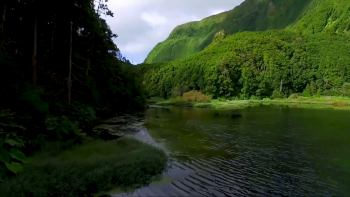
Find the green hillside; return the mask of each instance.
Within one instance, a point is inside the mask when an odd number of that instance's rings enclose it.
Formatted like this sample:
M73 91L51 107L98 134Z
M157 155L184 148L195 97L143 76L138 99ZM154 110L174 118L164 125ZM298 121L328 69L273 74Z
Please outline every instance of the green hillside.
M296 22L300 16L310 4L311 0L247 0L231 11L226 12L206 18L198 22L192 22L176 27L165 41L158 44L149 54L144 63L155 63L164 62L184 58L202 50L211 43L214 35L221 30L225 30L229 35L241 31L261 31L273 29L282 29Z
M180 95L184 92L191 90L198 90L216 97L229 97L250 98L251 96L263 98L268 97L285 97L295 93L303 93L307 95L350 95L350 44L349 40L350 24L350 0L313 0L297 6L296 1L279 0L272 3L280 8L289 5L290 9L281 11L280 16L289 16L287 21L282 22L281 17L263 18L257 19L261 23L248 23L254 26L254 30L262 30L263 26L267 28L288 26L284 29L277 30L241 32L226 36L221 30L219 34L215 31L209 40L213 41L202 51L184 58L166 63L150 64L145 64L139 67L144 75L144 84L149 95L167 97ZM247 5L252 4L259 6L265 4L265 0L247 1L232 11L209 18L201 22L187 24L174 30L169 39L159 45L164 46L171 41L175 43L176 34L192 41L197 39L201 36L183 36L186 35L201 35L204 39L203 31L192 29L190 34L176 33L191 29L183 26L198 26L209 20L216 21L220 20L225 21L222 17L240 11ZM181 46L189 49L200 45L192 45L189 40L189 44ZM151 57L160 47L156 47L150 54ZM165 60L170 60L170 56L164 56ZM275 23L263 23L269 20ZM167 50L160 50L159 54L163 53ZM191 53L181 55L183 58ZM247 7L248 11L252 9Z
M304 34L313 34L325 31L329 33L339 33L337 34L344 33L349 35L350 25L350 19L349 21L350 13L350 0L314 0L307 6L307 11L303 17L299 20L297 24L292 27L292 29L297 29L302 30Z
M323 33L306 35L284 30L273 30L264 32L244 32L218 39L204 50L190 57L161 65L143 65L139 68L145 73L143 82L149 95L167 97L180 95L184 92L191 90L198 90L216 97L229 97L249 98L253 96L262 98L269 97L284 97L296 93L304 93L309 95L324 94L328 95L341 94L348 88L350 80L350 43L347 36L342 35Z

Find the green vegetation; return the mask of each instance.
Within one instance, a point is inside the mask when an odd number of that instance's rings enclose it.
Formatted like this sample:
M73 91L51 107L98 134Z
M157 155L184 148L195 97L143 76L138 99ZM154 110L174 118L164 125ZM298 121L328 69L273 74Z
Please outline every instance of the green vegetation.
M350 2L346 0L312 0L307 7L299 21L295 25L291 26L290 30L301 30L305 34L314 34L322 32L326 32L332 34L342 34L349 35L349 28L350 22L348 19L350 12L349 13Z
M222 30L226 31L230 35L242 31L262 31L276 29L282 29L286 28L292 30L298 29L306 33L316 33L325 31L330 32L344 33L348 34L349 24L348 18L349 14L348 10L350 3L346 0L250 0L246 0L239 6L230 11L211 16L198 22L192 22L176 27L165 41L158 44L149 54L144 63L156 63L172 61L188 57L206 48L212 41L216 33Z
M199 102L205 103L210 101L211 99L211 97L203 94L203 93L196 91L189 91L191 92L182 93L184 94L180 97L176 97L178 98L173 99L174 101L185 102L191 103L194 102L194 103Z
M207 36L210 41L204 47L187 54L180 57L169 57L162 53L171 54L158 47L154 48L146 62L162 62L166 63L148 64L140 65L139 71L144 74L143 83L149 97L177 98L164 103L176 101L177 105L190 105L180 96L189 91L199 91L215 99L220 98L236 100L284 99L302 96L307 97L336 96L350 97L350 57L349 30L350 2L345 0L329 0L291 1L287 0L259 1L247 0L234 10L210 17L200 22L190 23L176 28L167 40L160 45L165 46L167 42L177 43L176 39L182 39L183 36L191 40ZM236 25L231 21L231 29L220 27L227 24L228 16L225 21L225 16L234 13L249 16L253 21ZM187 52L186 47L190 48L195 46L192 41L186 41L185 45L178 48L172 46L172 49ZM283 29L257 32L238 32L240 27L246 30L250 31L272 29ZM160 61L156 60L158 56L166 58ZM199 28L207 24L212 28ZM252 29L243 28L251 24ZM208 31L215 29L209 37ZM260 6L270 9L256 9ZM240 18L230 17L238 22ZM209 25L214 20L217 25ZM180 59L175 61L165 62L175 59ZM200 106L208 106L207 103ZM256 24L262 25L257 28Z
M350 73L349 56L350 46L348 41L350 24L348 19L350 15L350 2L346 0L319 0L299 1L281 0L267 1L247 0L239 6L231 11L207 18L200 22L189 23L176 28L167 40L155 48L150 54L145 63L171 61L167 63L149 64L142 64L139 69L144 73L144 83L148 96L158 96L166 98L177 97L190 90L197 90L217 98L241 99L286 98L294 93L309 97L314 96L350 96ZM192 40L198 39L208 36L208 42L197 50L186 50L194 47ZM161 47L167 45L174 51L191 52L185 55L168 57L171 53ZM176 38L180 40L184 37L191 39L184 42L183 46L176 48ZM241 30L252 30L283 29L258 32L237 32ZM184 58L176 61L169 60ZM234 25L236 21L239 25ZM229 23L229 27L224 27ZM248 26L252 28L244 28Z
M253 96L259 98L285 98L294 93L301 93L305 96L323 95L332 96L349 96L350 71L349 67L350 57L348 53L350 49L347 36L337 35L332 35L325 33L321 33L313 35L306 35L280 30L261 32L246 32L234 34L223 39L218 43L213 43L203 51L188 58L167 63L163 65L140 65L144 72L144 85L149 96L160 96L166 98L179 96L178 92L182 93L191 90L197 90L216 98L220 97L231 98L249 99Z
M127 110L142 109L145 105L141 81L136 69L121 53L112 40L117 37L111 30L101 15L113 16L104 1L84 0L65 1L25 0L21 1L0 1L0 64L2 69L0 73L0 179L1 195L14 196L80 196L111 188L111 184L121 185L142 184L151 176L164 169L162 153L132 140L120 141L115 147L111 147L114 142L98 143L94 148L112 150L116 153L97 156L95 150L89 148L89 154L83 159L73 151L66 161L62 162L48 156L26 164L26 158L40 151L46 151L42 144L58 141L79 144L86 140L88 136L97 137L92 131L93 126L98 123L101 118L110 117ZM130 176L122 173L130 172Z
M277 99L273 100L269 99L257 100L232 100L222 99L222 98L209 101L210 102L193 102L185 101L185 99L181 97L176 98L156 103L158 105L170 106L189 107L200 108L227 109L242 109L251 107L255 107L265 105L270 105L287 106L299 108L326 108L343 109L350 110L350 98L346 97L301 97L293 98Z
M136 187L149 183L152 177L157 175L163 172L167 165L167 157L163 151L149 145L140 142L134 139L123 138L118 140L105 142L99 141L86 142L78 146L68 146L65 151L57 149L63 145L54 147L52 143L48 146L45 151L28 158L28 164L25 164L25 168L24 172L13 178L6 179L0 186L1 196L91 196L103 191L107 192L116 187L122 188L123 190L131 186Z

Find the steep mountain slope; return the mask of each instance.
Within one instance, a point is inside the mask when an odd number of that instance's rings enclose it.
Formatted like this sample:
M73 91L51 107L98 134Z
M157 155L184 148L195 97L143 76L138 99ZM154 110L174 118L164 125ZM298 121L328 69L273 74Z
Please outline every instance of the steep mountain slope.
M273 29L283 29L289 25L294 24L309 5L312 0L247 0L239 6L230 11L226 12L206 18L198 22L192 22L176 27L165 41L158 44L149 54L144 63L153 63L164 62L184 58L202 50L211 43L215 33L221 30L225 30L229 35L241 31L261 31ZM320 2L325 0L316 0Z
M283 30L274 30L263 32L243 32L218 39L201 52L186 58L161 65L142 65L144 76L144 84L149 95L169 97L191 90L198 90L216 97L230 97L249 98L253 96L262 98L269 97L281 97L288 96L293 93L301 93L305 91L312 95L319 94L331 95L342 94L342 88L350 86L350 42L345 34L335 34L323 33L302 35L301 33Z
M303 17L297 22L298 23L291 28L294 29L298 29L305 34L313 34L325 31L329 33L344 33L349 35L350 27L350 0L313 0L307 7L307 11Z
M304 93L308 95L350 95L350 44L349 40L350 28L350 0L313 0L298 9L299 19L294 23L291 16L288 26L282 30L254 31L239 32L228 36L224 33L216 34L214 39L210 38L212 42L202 51L192 55L173 61L155 64L139 66L144 76L143 82L149 95L167 97L181 94L190 90L198 90L216 97L231 97L248 98L252 96L261 98L268 97L273 98L287 96L293 93ZM189 43L181 45L177 50L184 50L194 46L190 41L198 39L199 35L205 38L204 31L180 27L175 29L171 38L159 45L165 45L170 42L178 43L175 35L196 35L194 36L183 36L184 40L188 39ZM294 5L292 0L273 1L274 5ZM255 30L261 30L266 24L260 26L252 20L250 24L254 26ZM245 3L264 3L265 0L247 1ZM273 25L281 24L286 25L287 23L277 23L280 19L275 18ZM223 14L205 20L212 20L223 16ZM196 26L203 22L188 24L190 26ZM167 61L176 56L164 56L169 59L162 59ZM229 31L235 28L223 28ZM167 50L160 50L159 55ZM265 19L259 19L261 23ZM184 31L189 29L191 33ZM157 59L163 56L156 56Z

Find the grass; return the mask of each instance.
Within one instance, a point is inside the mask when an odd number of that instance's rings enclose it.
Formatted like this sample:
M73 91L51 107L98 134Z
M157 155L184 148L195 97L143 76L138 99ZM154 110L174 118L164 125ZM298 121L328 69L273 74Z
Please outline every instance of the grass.
M320 97L300 97L293 99L290 98L286 99L278 99L272 100L268 99L262 100L212 100L208 103L196 102L186 102L178 98L160 102L156 103L159 105L175 106L186 107L205 108L224 109L242 109L250 107L254 107L264 105L279 105L295 107L300 108L329 108L342 109L346 109L350 110L350 98L346 97L332 97L322 96Z
M152 97L148 99L147 102L147 103L152 104L160 102L165 101L165 99L160 97Z
M7 178L0 186L1 196L7 197L12 196L20 197L21 196L93 196L99 193L105 193L116 188L119 188L124 191L131 187L135 188L150 183L152 177L159 175L164 171L167 165L167 156L162 150L130 138L121 138L121 139L110 141L94 141L86 142L81 145L68 148L62 151L55 148L37 154L30 158L25 166L25 171L14 177Z

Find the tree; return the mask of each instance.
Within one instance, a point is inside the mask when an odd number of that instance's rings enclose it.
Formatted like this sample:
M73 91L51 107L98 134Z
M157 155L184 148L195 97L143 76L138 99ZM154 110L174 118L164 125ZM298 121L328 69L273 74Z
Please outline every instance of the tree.
M69 66L68 83L68 105L72 104L71 103L71 93L72 81L71 77L72 73L72 28L73 24L74 23L70 22L70 39L69 46L70 44L69 53Z

